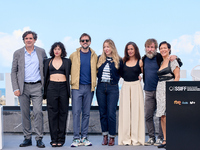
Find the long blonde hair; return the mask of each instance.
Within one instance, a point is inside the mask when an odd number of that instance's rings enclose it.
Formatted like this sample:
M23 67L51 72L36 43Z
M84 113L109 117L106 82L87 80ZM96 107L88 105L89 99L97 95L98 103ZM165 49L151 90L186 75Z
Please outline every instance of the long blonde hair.
M118 69L119 67L120 56L118 54L116 47L114 43L111 39L106 39L103 44L103 47L105 43L108 43L109 47L110 46L112 53L111 51L113 61L115 65L115 68ZM104 49L102 53L102 54L99 58L97 65L97 69L98 68L106 61L106 55L104 51Z

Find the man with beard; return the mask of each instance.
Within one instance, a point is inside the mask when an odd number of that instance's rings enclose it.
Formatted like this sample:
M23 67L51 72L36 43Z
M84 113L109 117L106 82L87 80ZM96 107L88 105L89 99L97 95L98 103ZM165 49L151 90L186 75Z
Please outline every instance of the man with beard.
M71 54L70 58L72 63L71 70L71 78L72 100L72 106L73 122L73 126L74 134L73 141L71 145L71 147L77 147L80 145L91 146L92 144L87 138L89 122L91 104L93 97L96 84L97 67L97 56L94 50L93 50L89 47L91 43L91 38L88 34L84 33L83 33L80 38L80 43L81 47L77 49L74 53ZM81 140L79 135L80 127L80 116L82 110L81 136Z
M147 142L145 144L146 146L151 145L159 146L162 142L163 136L161 127L160 118L159 119L159 131L157 140L156 141L155 134L155 129L153 117L156 109L156 89L158 81L158 77L157 72L160 67L161 63L163 60L163 59L160 53L157 53L157 49L158 45L157 41L154 39L148 39L145 43L145 47L146 55L142 57L143 65L143 79L144 83L145 99L145 120L147 129L149 134L149 138ZM171 61L177 58L177 56L174 55L169 57ZM180 59L178 58L179 65L182 66L182 63Z

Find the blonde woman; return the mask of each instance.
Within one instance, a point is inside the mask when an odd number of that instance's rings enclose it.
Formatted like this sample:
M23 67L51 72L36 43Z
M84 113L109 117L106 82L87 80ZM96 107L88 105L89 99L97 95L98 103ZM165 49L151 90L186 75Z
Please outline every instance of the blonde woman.
M100 55L98 61L97 65L98 71L97 78L98 76L98 81L96 93L98 105L99 105L100 119L103 137L103 140L102 145L107 145L112 146L115 144L116 126L116 113L117 105L119 97L119 89L118 84L120 77L120 75L123 64L122 60L118 54L114 42L110 39L108 39L104 41L103 46L103 51L101 57ZM110 137L108 142L108 136Z

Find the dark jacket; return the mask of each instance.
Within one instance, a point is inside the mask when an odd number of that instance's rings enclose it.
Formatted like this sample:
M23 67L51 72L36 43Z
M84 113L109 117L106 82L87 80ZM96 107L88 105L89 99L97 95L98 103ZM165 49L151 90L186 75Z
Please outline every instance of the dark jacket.
M120 59L119 65L119 69L116 69L115 66L114 62L113 62L106 60L98 69L97 77L98 79L98 85L101 81L101 77L102 77L103 70L106 64L109 63L110 70L110 74L111 78L110 84L114 85L118 84L120 77L122 73L123 65L122 59Z
M47 90L50 79L49 69L49 65L50 61L52 58L48 58L50 59L45 59L44 62L44 66L43 70L44 74L44 93L43 98L46 99ZM70 97L70 89L69 78L71 67L71 63L70 59L66 58L62 58L65 69L65 72L67 88L68 98Z

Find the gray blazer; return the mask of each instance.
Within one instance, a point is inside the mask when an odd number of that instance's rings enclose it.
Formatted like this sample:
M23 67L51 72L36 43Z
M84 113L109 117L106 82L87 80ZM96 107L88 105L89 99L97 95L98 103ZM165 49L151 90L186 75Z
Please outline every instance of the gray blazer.
M11 73L11 79L13 90L13 91L18 89L20 90L20 94L22 95L24 86L25 70L25 56L24 49L25 47L22 48L17 50L16 50L13 55L13 59ZM40 73L41 77L41 81L42 85L44 84L43 73L43 62L44 58L47 58L45 51L45 50L36 46L35 45L35 49L39 60Z

